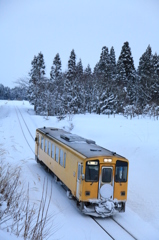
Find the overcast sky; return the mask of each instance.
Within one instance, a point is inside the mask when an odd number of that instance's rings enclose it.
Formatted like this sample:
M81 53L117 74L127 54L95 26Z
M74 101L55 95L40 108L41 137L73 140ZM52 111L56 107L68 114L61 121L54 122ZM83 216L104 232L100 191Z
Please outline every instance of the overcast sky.
M95 65L99 60L102 47L106 46L109 48L114 47L117 60L121 51L122 46L125 41L129 42L136 69L138 67L139 59L146 49L149 44L152 48L152 52L159 54L159 0L68 0L0 0L0 82L5 86L14 87L17 79L27 77L30 70L33 57L41 51L43 53L46 66L46 73L48 77L54 57L59 52L62 64L62 71L66 70L71 50L75 50L77 61L81 58L84 69L89 63L93 71Z

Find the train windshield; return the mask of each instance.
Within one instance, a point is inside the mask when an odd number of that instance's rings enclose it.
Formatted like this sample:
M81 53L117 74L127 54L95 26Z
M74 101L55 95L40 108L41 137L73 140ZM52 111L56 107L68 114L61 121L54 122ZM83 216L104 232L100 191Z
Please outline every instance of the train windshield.
M128 163L126 162L117 160L116 165L115 178L115 182L127 182L127 177L128 167Z
M87 161L86 164L86 168L85 181L90 182L97 182L99 177L99 161L97 160L93 161Z
M103 167L102 170L102 182L105 183L110 183L112 180L112 168L110 167Z

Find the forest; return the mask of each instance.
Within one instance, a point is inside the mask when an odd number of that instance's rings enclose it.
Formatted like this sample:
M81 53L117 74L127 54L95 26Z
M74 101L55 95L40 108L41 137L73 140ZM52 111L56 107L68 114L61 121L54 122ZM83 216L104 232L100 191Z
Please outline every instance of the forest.
M59 53L58 52L54 58L50 71L50 78L46 77L45 68L45 61L42 52L35 56L31 62L31 67L28 79L19 81L18 86L12 89L11 89L0 84L0 99L22 99L27 100L34 105L35 112L39 115L52 116L57 115L60 119L63 118L68 114L82 114L86 113L107 114L123 114L126 116L130 115L132 117L145 114L158 117L159 113L159 56L156 52L153 56L150 44L140 58L138 68L135 69L133 58L129 44L129 42L124 42L118 60L116 61L115 51L113 46L109 51L108 47L104 46L101 51L100 57L93 70L93 72L89 64L84 70L81 59L76 63L76 55L74 49L71 51L68 63L67 71L63 72L62 69L62 65Z

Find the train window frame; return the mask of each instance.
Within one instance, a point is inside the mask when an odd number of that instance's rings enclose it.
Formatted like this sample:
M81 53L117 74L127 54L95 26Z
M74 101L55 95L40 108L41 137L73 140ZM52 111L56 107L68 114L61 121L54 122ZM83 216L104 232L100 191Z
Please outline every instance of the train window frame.
M113 168L111 167L103 166L102 169L102 179L101 180L103 184L106 183L111 183L112 181L113 172ZM111 175L108 177L110 177L109 181L110 180L109 182L107 178L107 181L103 181L104 179L103 178L105 174L103 172L106 170L104 169L109 170L111 170ZM107 174L106 173L106 175L107 175Z
M47 147L48 141L45 137L45 141L43 142L45 142L44 147L44 152L47 153Z
M60 149L60 154L59 159L60 157L59 163L62 167L63 165L63 163L64 153L62 149Z
M57 145L55 148L55 160L58 164L59 162L59 147Z
M44 148L44 138L45 137L41 136L41 142L40 146L43 151Z
M123 161L119 160L116 161L115 176L115 182L120 182L118 183L123 182L127 182L128 174L128 162ZM121 177L119 176L121 173Z
M51 156L51 143L52 142L48 141L48 155Z
M66 152L64 152L64 168L66 168Z
M99 180L99 167L100 169L99 160L97 159L95 160L90 160L86 162L85 178L85 181L88 182L98 182ZM95 179L91 178L89 178L87 177L90 176L90 172L89 175L88 174L88 169L89 171L89 173L91 169L94 170L96 169L93 169L93 167L96 168L94 167L98 168L98 174ZM92 177L94 175L93 173Z
M54 159L55 159L55 146L53 142L51 145L51 158Z

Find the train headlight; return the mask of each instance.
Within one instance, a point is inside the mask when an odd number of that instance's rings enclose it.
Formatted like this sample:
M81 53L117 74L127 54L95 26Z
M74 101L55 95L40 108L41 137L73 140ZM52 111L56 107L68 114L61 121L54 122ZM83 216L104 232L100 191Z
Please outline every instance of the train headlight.
M112 162L112 159L104 159L104 163L108 163Z

